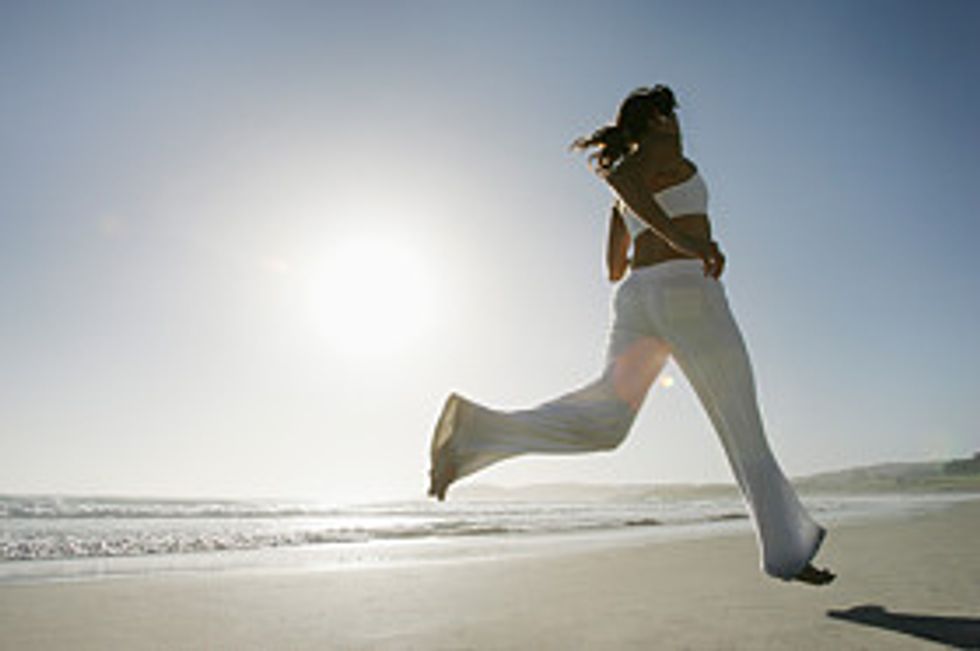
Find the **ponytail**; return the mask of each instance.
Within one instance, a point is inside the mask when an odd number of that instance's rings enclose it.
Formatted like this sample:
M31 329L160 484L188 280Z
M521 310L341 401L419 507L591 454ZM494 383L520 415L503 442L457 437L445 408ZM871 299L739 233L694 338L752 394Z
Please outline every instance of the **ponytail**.
M634 90L621 104L614 124L601 127L590 136L577 139L571 145L571 150L585 150L595 147L600 147L598 151L589 156L589 163L597 166L600 172L607 173L637 148L640 140L649 128L648 122L652 114L658 114L665 117L672 117L677 103L672 91L667 86L659 85L652 89L642 88Z
M591 154L588 159L591 164L597 165L600 170L608 171L619 161L632 151L635 143L624 128L617 124L603 126L594 132L590 137L577 139L570 147L574 150L585 150L599 146L599 150Z

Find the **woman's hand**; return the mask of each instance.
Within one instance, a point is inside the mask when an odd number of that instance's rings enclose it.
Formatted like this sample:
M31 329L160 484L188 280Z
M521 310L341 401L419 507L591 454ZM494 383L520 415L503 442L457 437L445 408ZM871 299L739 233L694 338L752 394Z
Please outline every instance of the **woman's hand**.
M688 256L701 259L703 263L705 276L719 278L723 272L726 260L717 243L713 240L709 240L693 237L669 223L670 229L664 239L676 250Z
M723 272L726 260L717 243L712 240L705 245L698 253L703 262L705 275L710 277L719 278Z

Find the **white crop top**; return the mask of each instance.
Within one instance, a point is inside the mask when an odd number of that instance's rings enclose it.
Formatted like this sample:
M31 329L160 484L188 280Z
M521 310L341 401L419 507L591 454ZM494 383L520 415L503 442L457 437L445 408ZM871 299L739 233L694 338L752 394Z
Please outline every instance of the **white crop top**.
M687 180L679 184L667 188L654 194L654 198L667 216L673 218L681 215L694 214L707 214L708 194L706 184L698 172ZM621 199L617 199L617 204L631 238L635 239L643 231L650 228L648 224L637 216Z

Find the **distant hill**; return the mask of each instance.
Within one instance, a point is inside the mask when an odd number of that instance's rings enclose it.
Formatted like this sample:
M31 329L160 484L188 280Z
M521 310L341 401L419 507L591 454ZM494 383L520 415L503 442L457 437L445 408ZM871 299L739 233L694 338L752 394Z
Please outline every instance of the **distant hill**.
M816 474L792 479L799 492L808 493L980 492L980 452L971 458L924 462L886 463ZM483 484L463 484L453 490L453 499L481 501L589 502L630 502L669 497L695 499L734 496L738 493L734 484L607 484L554 483L506 487Z
M726 496L737 496L734 484L711 484L695 485L673 484L599 484L577 483L551 483L507 487L483 484L462 484L453 490L453 499L478 501L581 502L639 502L671 496L694 498L708 498Z
M846 491L850 492L911 491L919 492L940 491L980 491L980 452L971 458L932 462L906 463L889 463L818 474L798 479L794 482L801 491Z
M980 474L980 451L971 458L967 459L958 459L948 462L944 467L944 472L949 475L965 475Z

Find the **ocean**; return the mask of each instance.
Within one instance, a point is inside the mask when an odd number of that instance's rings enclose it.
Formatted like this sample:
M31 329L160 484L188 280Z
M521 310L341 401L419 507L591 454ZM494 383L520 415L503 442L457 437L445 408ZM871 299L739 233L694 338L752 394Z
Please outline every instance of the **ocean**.
M0 582L67 580L165 572L277 568L348 567L409 562L430 562L542 550L560 542L569 545L639 542L682 536L701 537L751 527L739 497L666 496L635 501L522 502L518 501L410 501L336 507L309 502L273 500L184 500L110 497L0 496ZM830 523L856 517L888 516L912 509L930 509L964 497L955 495L835 495L803 497L810 511L819 522Z

